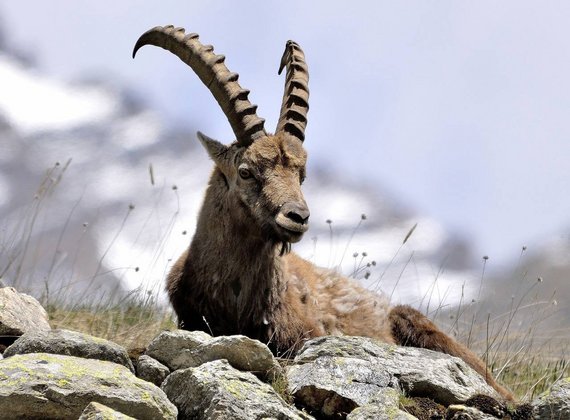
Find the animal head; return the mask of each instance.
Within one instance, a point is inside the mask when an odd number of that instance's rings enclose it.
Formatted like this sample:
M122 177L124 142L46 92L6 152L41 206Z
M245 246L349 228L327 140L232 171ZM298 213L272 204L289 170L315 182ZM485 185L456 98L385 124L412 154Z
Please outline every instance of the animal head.
M305 177L306 153L303 147L304 133L307 122L308 102L308 71L302 50L294 41L288 41L280 64L279 73L286 67L286 80L280 115L275 134L268 134L264 128L264 120L256 115L257 106L251 104L248 98L249 91L241 88L237 81L239 76L229 71L224 63L225 56L214 54L212 46L204 46L199 42L197 34L185 34L184 29L167 26L153 28L141 36L134 47L133 56L144 45L155 45L170 51L191 67L201 80L210 90L225 114L236 136L235 142L225 145L198 132L198 137L216 166L215 175L222 177L224 193L239 204L235 212L242 212L256 224L263 235L277 242L289 243L299 241L308 228L309 211L301 190L301 185Z

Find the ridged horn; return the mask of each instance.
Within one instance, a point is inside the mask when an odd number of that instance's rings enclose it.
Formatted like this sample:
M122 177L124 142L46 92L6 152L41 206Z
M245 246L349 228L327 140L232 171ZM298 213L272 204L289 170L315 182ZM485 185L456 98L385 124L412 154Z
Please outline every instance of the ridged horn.
M225 57L214 53L211 45L204 45L199 42L197 34L193 33L186 35L184 29L170 25L162 27L158 26L144 33L136 42L133 52L133 58L141 47L145 45L153 45L168 50L179 58L195 72L203 83L207 86L222 109L228 120L239 143L245 146L249 145L256 139L266 135L264 128L264 119L258 117L256 113L257 106L251 104L248 98L249 90L242 88L237 81L239 77L237 73L230 72L224 63Z
M278 124L276 129L276 133L283 131L287 132L303 141L305 137L304 133L307 123L307 115L309 107L309 93L308 82L309 78L308 69L303 51L295 41L288 40L281 61L278 73L279 75L286 66L286 76L283 99Z

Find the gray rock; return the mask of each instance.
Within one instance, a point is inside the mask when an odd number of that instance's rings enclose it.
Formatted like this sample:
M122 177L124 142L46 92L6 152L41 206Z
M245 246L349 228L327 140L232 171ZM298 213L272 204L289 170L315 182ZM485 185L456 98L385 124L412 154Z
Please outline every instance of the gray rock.
M550 390L539 396L532 404L535 408L536 419L540 420L561 419L570 419L570 377L567 377L558 381L552 386Z
M42 331L51 329L48 320L48 315L44 308L41 306L37 300L30 296L16 291L13 287L4 287L0 289L0 335L10 335L19 336L27 332Z
M224 336L214 338L200 331L191 332L185 331L163 332L149 344L146 354L165 364L173 371L190 367L196 367L207 362L224 359L237 369L247 371L265 373L278 368L271 352L265 344L242 335Z
M397 380L384 370L378 362L342 357L322 356L310 363L292 365L287 368L287 375L289 390L302 405L312 410L320 411L324 416L332 416L336 413L349 413L356 407L372 403L382 392L384 388L397 386Z
M271 352L267 346L259 341L241 335L215 337L209 342L203 344L192 350L182 350L171 362L171 366L175 370L191 367L196 367L207 362L224 359L228 361L234 368L245 371L264 373L269 371L275 368L276 363Z
M267 418L290 419L310 419L311 417L289 406L269 385L262 382L249 372L242 372L235 369L225 359L205 363L198 367L178 370L169 375L161 387L169 398L178 408L181 419L229 419L243 420Z
M20 337L10 346L5 351L4 356L7 357L18 354L37 353L45 353L66 355L92 359L104 360L123 365L129 369L134 373L134 368L126 350L122 346L107 340L79 332L60 329L54 330L29 332Z
M333 393L355 407L370 403L380 388L387 386L393 387L398 386L402 387L408 395L428 397L441 404L446 405L463 402L476 394L485 394L498 397L496 392L485 382L483 378L458 358L425 349L394 346L363 337L322 337L306 342L295 359L295 365L289 367L287 373L290 389L297 399L308 406L322 398L321 394L325 391L330 399ZM303 371L312 373L303 375Z
M196 331L176 330L174 331L164 331L152 340L147 347L145 354L157 360L161 363L167 366L172 370L171 361L178 356L179 353L184 350L192 350L205 343L210 341L214 338L201 331Z
M400 393L394 389L390 388L384 388L376 397L373 404L364 405L355 409L347 416L347 420L414 420L416 417L399 409L399 403Z
M134 418L123 414L111 408L99 403L95 402L91 402L85 409L82 413L78 420L135 420Z
M496 420L497 418L491 415L486 414L475 408L458 404L460 405L450 405L447 410L446 419L453 420Z
M162 383L170 373L170 370L164 365L151 357L147 355L141 355L138 359L136 368L137 376L142 379L152 383L158 386L160 386Z
M120 412L139 419L175 419L177 414L176 407L168 401L165 394L155 385L135 377L128 369L121 365L105 361L42 353L34 353L13 356L0 361L0 413L6 418L77 419L88 404L94 401L103 404Z

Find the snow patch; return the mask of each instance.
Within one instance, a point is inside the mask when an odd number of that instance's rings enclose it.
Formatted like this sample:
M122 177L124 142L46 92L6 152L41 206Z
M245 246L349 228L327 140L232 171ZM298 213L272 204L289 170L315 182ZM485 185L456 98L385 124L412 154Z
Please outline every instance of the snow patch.
M0 111L14 127L24 134L31 134L37 132L55 130L66 130L82 125L99 123L112 117L118 111L119 105L114 95L107 93L99 87L74 86L43 76L4 56L0 55L0 104Z

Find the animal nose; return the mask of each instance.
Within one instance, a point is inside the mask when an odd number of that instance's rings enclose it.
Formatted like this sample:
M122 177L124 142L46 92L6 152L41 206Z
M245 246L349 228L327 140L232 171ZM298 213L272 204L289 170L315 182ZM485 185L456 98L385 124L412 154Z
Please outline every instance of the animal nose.
M300 224L304 224L308 223L308 220L310 215L310 211L305 203L300 203L290 202L283 205L281 212L289 219L296 223Z

